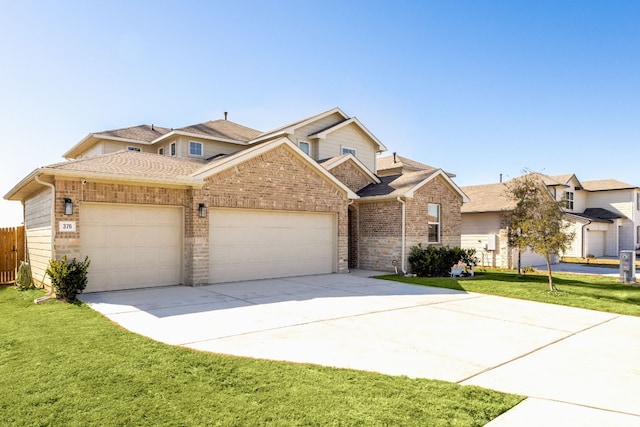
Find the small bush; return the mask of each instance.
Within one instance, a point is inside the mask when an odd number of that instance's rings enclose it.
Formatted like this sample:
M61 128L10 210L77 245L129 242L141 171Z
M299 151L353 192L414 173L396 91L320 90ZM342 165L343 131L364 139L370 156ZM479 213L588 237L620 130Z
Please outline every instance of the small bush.
M33 288L34 286L31 268L29 263L22 261L21 262L17 272L15 283L16 288L20 290L27 290Z
M87 271L90 264L88 257L82 262L76 260L75 258L69 262L65 254L61 260L50 260L46 272L49 276L57 298L71 302L76 300L77 294L81 293L85 288L87 283Z
M408 260L411 266L412 272L421 277L444 277L449 276L452 266L461 261L469 266L474 266L477 262L475 255L475 249L464 249L457 247L440 247L428 246L424 247L420 244L412 247Z

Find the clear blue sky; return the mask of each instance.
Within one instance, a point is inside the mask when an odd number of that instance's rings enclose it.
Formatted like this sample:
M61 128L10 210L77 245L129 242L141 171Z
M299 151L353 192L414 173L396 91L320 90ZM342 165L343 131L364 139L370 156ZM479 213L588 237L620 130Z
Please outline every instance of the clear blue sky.
M358 117L390 150L456 174L460 186L497 182L501 172L506 178L518 176L524 168L549 174L575 173L580 180L614 178L640 187L640 1L446 1L236 1L0 1L0 125L2 133L0 164L0 197L35 168L63 160L61 154L91 132L144 124L179 127L221 117L226 110L231 120L263 131L338 106L349 115ZM21 203L1 200L0 227L21 224Z

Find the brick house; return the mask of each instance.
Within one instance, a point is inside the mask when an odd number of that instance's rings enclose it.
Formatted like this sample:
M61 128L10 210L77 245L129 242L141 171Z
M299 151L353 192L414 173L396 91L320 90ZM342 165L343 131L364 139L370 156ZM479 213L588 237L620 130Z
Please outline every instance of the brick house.
M352 267L393 271L396 266L405 270L408 247L418 243L460 246L460 207L467 198L444 171L402 158L408 164L398 169L399 156L389 159L376 157L387 148L355 118L336 108L264 133L226 120L216 120L176 129L145 125L90 134L64 154L67 161L36 169L16 185L4 198L23 202L29 260L35 277L47 285L44 271L50 258L91 258L87 292L180 284L191 285L347 271Z

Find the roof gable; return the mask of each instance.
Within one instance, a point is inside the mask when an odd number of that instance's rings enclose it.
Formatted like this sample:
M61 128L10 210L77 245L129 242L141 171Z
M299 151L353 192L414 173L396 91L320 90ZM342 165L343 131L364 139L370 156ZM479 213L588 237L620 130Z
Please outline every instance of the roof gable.
M386 151L387 149L382 142L375 137L356 117L353 117L336 124L328 128L318 132L309 135L309 138L326 139L328 135L343 128L347 126L354 126L362 133L372 142L376 145L376 152Z
M279 136L283 136L289 134L293 134L295 130L322 119L329 116L336 114L342 117L343 120L350 119L340 108L336 107L326 111L288 124L269 131L264 132L253 139L250 143L256 143L274 138Z
M296 146L287 138L282 137L277 139L266 142L227 156L221 157L213 160L192 175L199 180L203 180L208 177L226 170L254 157L258 156L265 152L280 146L284 146L309 167L329 181L334 185L344 191L347 197L353 199L359 198L356 194L324 168L314 161L305 153Z
M327 170L331 170L338 166L347 162L351 163L363 174L370 178L372 183L380 183L380 179L369 170L363 163L350 153L349 153L331 158L319 163Z
M372 184L359 191L358 194L361 198L390 198L405 197L412 198L417 190L431 181L440 177L452 188L452 190L461 196L464 202L468 202L469 198L461 188L457 186L445 172L440 169L432 171L419 171L381 177L379 184Z

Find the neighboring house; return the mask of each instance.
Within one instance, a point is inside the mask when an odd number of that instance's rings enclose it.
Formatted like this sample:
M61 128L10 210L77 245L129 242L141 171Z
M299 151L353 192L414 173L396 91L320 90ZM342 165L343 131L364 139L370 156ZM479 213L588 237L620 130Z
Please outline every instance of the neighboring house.
M640 244L640 188L614 180L581 181L573 174L550 176L539 174L541 180L547 187L554 198L565 203L566 220L571 224L571 230L575 232L575 238L570 248L563 254L558 254L553 258L556 263L560 255L572 257L602 256L617 257L620 250L633 250ZM514 268L517 264L517 252L508 245L507 235L509 224L509 213L514 204L507 197L507 185L503 183L462 187L463 191L470 197L471 202L462 206L462 248L476 248L478 259L482 265ZM521 257L521 266L544 265L544 258L527 250Z
M467 198L444 171L424 165L378 176L377 155L387 148L356 118L336 108L264 133L223 119L176 129L145 125L90 134L63 155L68 161L38 168L13 187L4 198L23 202L29 259L36 279L47 284L44 272L50 258L91 258L87 292L180 284L191 285L347 271L351 268L405 269L410 246L419 242L440 245L460 245L461 205Z

